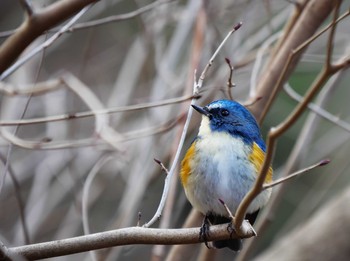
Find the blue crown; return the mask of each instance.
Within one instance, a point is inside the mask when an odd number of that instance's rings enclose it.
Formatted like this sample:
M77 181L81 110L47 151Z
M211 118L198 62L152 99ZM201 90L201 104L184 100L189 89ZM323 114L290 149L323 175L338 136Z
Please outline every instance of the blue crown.
M212 131L227 132L236 137L242 138L246 143L251 144L255 141L264 152L266 150L264 141L261 136L260 129L253 115L243 106L237 102L229 100L218 100L209 104L202 109L207 112L205 115L209 117L210 123L210 127Z

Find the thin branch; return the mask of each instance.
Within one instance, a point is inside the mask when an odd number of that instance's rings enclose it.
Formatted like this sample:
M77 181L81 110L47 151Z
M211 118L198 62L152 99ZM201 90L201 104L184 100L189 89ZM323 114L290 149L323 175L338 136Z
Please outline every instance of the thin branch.
M154 161L160 166L162 171L164 171L168 176L169 172L169 171L161 161L155 158L154 157Z
M7 172L8 172L14 188L13 188L15 196L18 206L19 216L20 222L23 232L24 240L25 244L29 244L30 242L30 238L28 229L27 222L25 215L25 208L23 200L21 194L20 189L20 185L13 170L10 164L7 168ZM7 160L1 153L0 155L0 159L5 167ZM1 255L0 254L0 260L3 260L1 259Z
M281 31L278 31L267 39L258 50L256 54L256 58L252 69L250 80L250 89L249 96L251 97L255 97L256 95L256 90L260 69L262 67L263 57L269 51L270 47L275 41L281 37L282 33Z
M230 59L226 58L225 59L225 60L229 68L229 76L227 82L228 92L227 90L228 94L228 95L231 100L233 100L231 89L231 88L236 86L237 85L233 83L232 80L233 73L234 69L233 65L231 63Z
M54 141L49 137L45 137L40 140L35 141L31 140L25 140L20 138L5 130L3 130L2 133L4 139L10 143L16 146L27 149L40 150L48 150L61 149L83 147L105 145L105 142L93 136L90 138L59 141ZM109 144L112 142L117 145L127 141L138 139L162 133L168 131L178 124L183 119L184 115L180 115L174 119L172 119L158 126L134 131L130 131L126 133L120 133L121 137L114 140L110 140Z
M59 79L54 79L29 85L19 87L14 84L2 82L0 82L0 93L1 91L4 95L11 96L26 96L30 95L35 96L40 95L56 90L63 85L63 83L62 79L58 78Z
M339 15L339 11L341 3L341 1L340 0L336 0L336 4L335 6L333 20L331 24L330 34L328 38L327 46L326 65L326 69L330 69L331 67L331 60L333 52L333 47L334 37L336 29L337 22Z
M231 219L232 220L234 220L234 217L232 213L226 204L222 199L219 199L219 202L222 204L226 211L228 215Z
M203 84L204 79L208 70L212 65L215 58L226 42L231 35L241 27L243 23L241 22L240 22L233 27L233 28L226 36L216 50L205 67L201 74L199 79L197 83L197 90L199 87L200 89Z
M166 245L183 244L190 244L202 242L204 241L198 237L201 228L167 229L160 229L137 227L130 227L121 229L97 233L88 235L41 243L17 247L8 248L9 253L14 253L22 256L30 260L41 259L67 255L105 248L124 245L145 244L162 244ZM222 240L232 238L237 238L237 236L234 232L227 230L227 224L222 224L220 225L215 225L210 227L210 236L209 234L206 241ZM248 230L246 237L251 237L255 235Z
M263 97L255 97L254 100L247 102L243 103L244 106L247 107L253 106L254 104L260 101Z
M128 13L110 16L103 18L87 22L77 24L69 29L71 30L67 31L70 32L85 29L98 26L104 25L115 22L122 21L129 19L134 18L155 8L159 7L161 4L165 4L173 1L175 0L157 0L150 4L144 6L136 10L132 11Z
M187 101L193 99L197 99L201 96L185 95L185 96L173 98L168 99L159 101L146 103L142 103L134 105L115 107L104 109L73 113L37 118L17 120L0 121L0 126L6 126L25 125L40 124L44 123L61 121L77 119L81 118L92 117L96 115L100 115L117 113L130 111L134 111L157 107L170 105L179 103Z
M273 187L277 185L287 181L298 176L306 173L315 168L326 165L331 161L327 159L321 161L306 168L300 170L291 174L276 180L270 183L266 184L263 185L262 190L265 190Z
M156 211L151 220L144 225L144 227L149 227L157 221L160 217L165 205L166 200L170 187L170 182L175 172L180 156L185 139L189 125L193 110L191 106L190 106L188 111L187 116L176 153L168 175L166 176L163 191L160 202ZM201 88L207 72L209 68L212 64L219 51L220 51L224 44L233 33L241 27L242 21L233 27L233 28L224 39L214 53L205 67L197 81L196 74L196 69L194 73L193 92L194 96L198 95ZM190 104L192 105L195 104L196 99L192 99Z
M350 123L347 122L340 119L339 117L332 114L320 107L313 103L308 103L308 108L319 116L327 120L343 129L348 132L350 132ZM299 102L301 102L303 98L303 97L293 90L289 84L285 84L284 87L284 91L293 99Z
M89 205L89 201L90 189L92 182L101 169L106 163L112 159L113 159L113 157L109 155L104 155L98 160L87 176L86 180L85 180L83 188L82 203L82 216L84 235L90 234L89 220L88 209ZM97 255L95 251L91 251L91 256L94 261L98 260L96 255Z
M350 66L350 57L349 55L343 59L342 60L337 62L333 64L332 65L330 69L334 73L338 71L346 68Z

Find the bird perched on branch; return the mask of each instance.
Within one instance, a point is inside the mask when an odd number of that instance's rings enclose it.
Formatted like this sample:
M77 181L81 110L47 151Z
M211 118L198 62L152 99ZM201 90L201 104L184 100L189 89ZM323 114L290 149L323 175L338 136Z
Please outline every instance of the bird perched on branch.
M232 212L236 211L241 201L254 184L264 160L266 147L261 135L259 127L253 115L243 106L235 101L225 100L217 100L204 107L193 105L191 106L202 115L202 119L198 135L188 150L182 162L180 177L187 197L193 207L202 213L211 224L220 224L230 222L231 220L226 210L219 200L223 201ZM253 224L260 208L266 204L271 194L271 190L264 190L254 200L247 210L246 218ZM212 242L215 248L222 248L227 247L235 251L239 251L243 245L241 239L231 239ZM267 183L272 181L272 168L270 167L266 180Z

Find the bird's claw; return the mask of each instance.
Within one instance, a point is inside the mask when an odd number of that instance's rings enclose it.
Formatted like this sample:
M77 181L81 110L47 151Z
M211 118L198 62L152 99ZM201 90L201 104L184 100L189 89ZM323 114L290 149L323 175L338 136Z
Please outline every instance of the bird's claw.
M210 224L209 220L207 216L205 216L203 222L202 227L201 225L199 236L199 240L203 241L208 249L210 249L209 244L208 246L208 242L209 232Z

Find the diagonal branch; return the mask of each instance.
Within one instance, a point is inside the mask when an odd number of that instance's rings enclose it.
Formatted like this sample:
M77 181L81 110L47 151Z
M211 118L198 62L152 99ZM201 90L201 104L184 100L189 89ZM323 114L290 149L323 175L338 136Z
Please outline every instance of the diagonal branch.
M325 64L322 70L314 81L312 85L305 95L305 96L301 103L299 103L292 113L288 116L286 120L279 124L277 127L271 128L268 134L267 145L267 150L263 165L261 168L256 181L253 187L247 194L239 206L236 212L235 226L236 232L240 235L244 234L240 230L241 225L244 219L246 211L251 203L263 189L263 185L269 169L272 160L275 147L278 138L283 134L296 122L307 107L307 106L316 95L318 92L324 85L327 82L331 75L338 71L331 66L326 63ZM333 18L332 26L334 27L336 25L337 17L338 12L335 9L335 15ZM329 38L333 40L333 33L330 33ZM330 58L326 57L326 61L332 59ZM348 66L348 63L345 63L344 66ZM326 54L331 55L331 51Z
M3 73L35 39L47 30L60 23L61 23L73 15L81 10L86 6L97 1L98 0L60 0L32 14L32 16L28 16L22 24L13 35L8 38L0 47L0 73Z
M304 51L313 41L319 37L324 33L348 16L350 15L350 9L346 12L336 20L327 25L327 26L317 33L309 38L307 40L297 47L290 52L287 59L284 63L281 71L280 74L277 79L276 86L282 86L282 84L289 69L293 62L300 53ZM260 117L259 119L260 123L263 121L273 102L277 94L280 90L279 88L274 88L270 96L268 97L266 105L260 113Z
M261 123L262 119L262 113L268 105L266 104L271 104L268 100L270 93L274 92L276 93L280 91L282 84L292 72L301 56L302 52L301 52L294 56L288 67L283 72L285 63L291 51L299 46L313 35L317 29L324 21L334 8L335 2L331 0L324 1L310 0L306 5L300 16L286 38L284 42L280 47L275 56L270 58L273 60L267 70L261 73L262 77L259 81L256 91L256 96L263 97L264 99L250 108L252 112ZM281 81L278 80L280 77L283 73Z

